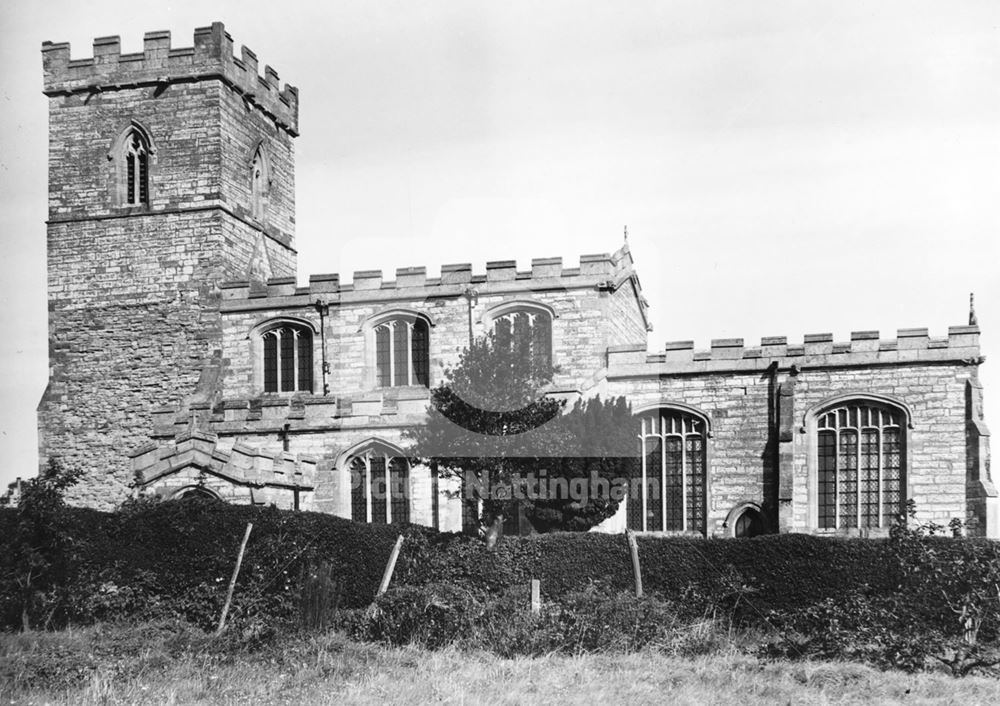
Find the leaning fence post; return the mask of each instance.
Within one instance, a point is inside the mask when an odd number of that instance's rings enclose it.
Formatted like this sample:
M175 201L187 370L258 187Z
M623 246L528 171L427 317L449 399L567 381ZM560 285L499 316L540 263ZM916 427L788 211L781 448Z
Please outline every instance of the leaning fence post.
M541 604L540 595L540 581L537 579L531 579L531 601L530 605L532 614L536 614L540 613Z
M629 545L634 576L636 597L640 599L643 595L642 581L637 541L634 534L631 530L626 530L626 537Z
M393 548L386 566L382 580L376 595L377 598L386 592L393 574L396 562L404 539L403 535L400 535L397 540Z
M236 583L240 570L245 550L252 528L252 523L248 522L245 532L238 554L236 562L229 585L226 598L215 635L221 634L224 629L226 619L231 603Z

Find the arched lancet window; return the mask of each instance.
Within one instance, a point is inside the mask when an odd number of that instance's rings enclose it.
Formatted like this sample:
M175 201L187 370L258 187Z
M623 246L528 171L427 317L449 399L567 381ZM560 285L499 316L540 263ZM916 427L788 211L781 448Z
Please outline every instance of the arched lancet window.
M148 131L136 121L131 121L117 135L107 156L111 166L112 200L117 206L149 206L151 198L151 173L154 150Z
M347 463L351 485L351 517L354 521L380 524L409 522L409 462L386 447L374 445L350 457Z
M902 410L867 400L857 400L840 404L817 415L816 426L817 473L816 478L818 528L823 529L887 528L904 509L905 430L906 416Z
M516 307L503 309L491 317L493 331L496 338L496 345L502 348L521 351L525 358L529 357L542 366L552 365L552 315L541 307Z
M133 129L126 143L125 159L126 163L126 203L130 205L145 205L149 203L149 150L148 145L140 133Z
M635 481L627 503L627 527L639 531L682 531L705 532L706 482L706 447L707 425L704 419L678 409L662 408L643 413L639 417L639 439L642 450L641 474Z
M254 219L263 220L265 215L268 194L270 187L270 168L262 144L257 146L251 161L250 174L251 212Z
M263 368L263 386L265 392L311 392L313 387L313 339L312 332L308 327L291 323L281 323L261 332Z
M422 386L429 387L429 322L421 316L407 315L395 315L380 321L372 327L375 364L375 383L377 387Z

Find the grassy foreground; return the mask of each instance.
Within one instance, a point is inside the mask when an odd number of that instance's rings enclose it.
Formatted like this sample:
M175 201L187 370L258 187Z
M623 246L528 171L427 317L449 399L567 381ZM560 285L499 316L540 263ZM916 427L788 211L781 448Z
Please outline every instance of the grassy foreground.
M178 625L153 624L129 627L106 625L57 633L0 634L0 704L377 704L433 702L450 704L653 703L705 704L731 701L733 695L750 704L958 703L967 704L1000 703L1000 680L977 677L957 679L945 675L884 672L856 664L827 662L770 662L726 652L694 658L680 658L650 652L510 659L449 649L433 652L414 647L391 649L353 642L336 633L278 638L257 644L243 636L214 639L196 630Z

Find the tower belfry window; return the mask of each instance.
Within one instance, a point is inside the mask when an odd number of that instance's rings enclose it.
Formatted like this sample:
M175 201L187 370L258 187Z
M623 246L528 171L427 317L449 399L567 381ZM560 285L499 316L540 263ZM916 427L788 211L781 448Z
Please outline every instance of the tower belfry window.
M251 213L252 217L258 220L264 220L270 184L270 170L263 146L258 145L251 160L250 171L250 181Z
M125 149L126 205L149 205L149 147L139 132L133 129L127 139Z

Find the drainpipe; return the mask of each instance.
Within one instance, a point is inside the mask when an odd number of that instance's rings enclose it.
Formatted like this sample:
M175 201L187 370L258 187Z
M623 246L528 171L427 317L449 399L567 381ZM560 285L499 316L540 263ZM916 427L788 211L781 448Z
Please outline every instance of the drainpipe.
M463 293L468 302L468 327L469 347L471 350L474 341L473 324L473 306L478 303L478 292L470 286L465 289Z
M320 317L320 336L321 340L322 372L322 392L323 396L327 396L329 392L328 376L330 371L330 366L327 357L327 345L325 333L325 320L329 313L329 304L321 299L316 299L315 306Z

